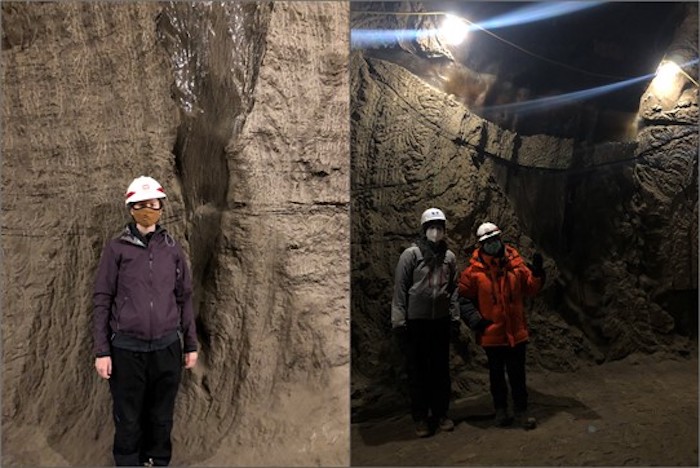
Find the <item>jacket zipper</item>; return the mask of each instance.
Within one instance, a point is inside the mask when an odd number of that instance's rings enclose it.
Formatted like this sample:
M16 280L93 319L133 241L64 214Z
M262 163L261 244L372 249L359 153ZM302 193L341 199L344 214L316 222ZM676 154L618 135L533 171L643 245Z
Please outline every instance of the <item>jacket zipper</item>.
M511 330L511 323L509 314L507 312L510 305L507 301L508 278L507 271L503 271L500 281L500 296L504 318L505 329L506 333L506 339L508 340L508 344L512 347L513 346L513 342Z
M430 272L430 281L429 283L431 287L432 296L431 307L431 317L434 321L435 317L435 308L436 290L436 286L434 285L432 280L433 280L435 272L434 273L431 269Z
M151 249L151 242L149 242L149 289L152 295L153 287L153 253ZM151 294L150 303L149 326L149 337L152 337L153 333L153 314L154 316L153 307L153 297Z
M497 306L500 298L501 306L501 315L503 316L506 338L507 342L512 345L512 341L509 334L510 326L509 318L506 310L509 305L506 301L506 292L508 280L507 270L504 266L501 271L501 267L494 264L489 265L487 270L492 286L492 298L494 306ZM499 276L499 272L502 274Z
M429 285L431 289L432 293L432 301L431 305L432 319L435 320L435 304L439 291L438 289L446 280L444 269L445 264L444 263L438 267L437 271L429 270ZM437 280L435 284L433 284L433 279Z

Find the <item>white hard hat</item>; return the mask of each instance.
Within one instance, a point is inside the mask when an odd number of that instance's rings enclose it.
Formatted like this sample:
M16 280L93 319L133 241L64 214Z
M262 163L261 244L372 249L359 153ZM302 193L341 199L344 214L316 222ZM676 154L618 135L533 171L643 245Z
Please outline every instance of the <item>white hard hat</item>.
M160 183L150 177L142 176L133 180L127 189L125 196L125 204L135 203L141 201L153 199L159 199L166 198L166 195Z
M435 208L429 208L422 213L421 220L421 226L428 222L433 221L441 221L446 222L446 218L442 210Z
M501 230L493 223L489 222L485 222L479 226L476 232L477 237L480 242L492 237L496 236L501 234Z

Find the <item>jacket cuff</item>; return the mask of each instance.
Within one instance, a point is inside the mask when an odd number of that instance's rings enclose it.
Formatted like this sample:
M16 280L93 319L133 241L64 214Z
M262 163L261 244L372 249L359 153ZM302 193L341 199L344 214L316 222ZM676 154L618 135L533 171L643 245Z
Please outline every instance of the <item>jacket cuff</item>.
M186 346L184 347L184 351L185 355L187 353L197 352L197 346Z
M111 352L109 351L105 351L107 352L99 352L94 355L98 358L104 357L108 357L111 356Z

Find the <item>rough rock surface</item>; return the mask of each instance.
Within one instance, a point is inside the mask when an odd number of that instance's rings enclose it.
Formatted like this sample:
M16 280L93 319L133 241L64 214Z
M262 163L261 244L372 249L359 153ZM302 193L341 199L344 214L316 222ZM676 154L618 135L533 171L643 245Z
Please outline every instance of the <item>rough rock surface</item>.
M352 378L353 417L357 420L406 406L401 359L390 338L389 317L394 267L401 252L418 235L420 212L433 205L443 209L448 219L448 242L463 267L475 240L473 233L482 221L493 220L526 259L536 250L544 253L548 279L542 294L528 305L531 336L530 365L550 370L569 371L591 363L622 358L634 352L665 350L686 354L695 350L697 333L697 164L698 142L697 87L686 86L680 98L666 114L675 118L647 117L643 104L639 114L648 121L634 142L591 145L539 135L524 137L481 119L453 97L434 88L396 64L354 52L351 56L352 226ZM483 354L463 330L462 342L453 347L453 394L457 398L488 385L477 370L484 365Z
M111 463L111 405L107 384L94 373L90 329L93 276L101 248L128 219L123 207L122 192L133 177L148 173L161 181L169 194L162 224L183 243L190 256L197 289L195 306L202 350L197 368L185 376L176 405L173 464L205 463L225 465L340 465L348 463L349 283L347 5L339 3L272 3L226 11L228 24L221 23L222 4L161 4L141 3L3 3L3 104L2 229L3 251L3 465L94 465ZM183 93L183 70L173 66L174 37L163 33L175 18L195 36L211 25L215 34L198 46L210 54L198 56L191 97ZM238 68L210 60L235 48ZM200 98L199 109L183 107L192 96Z

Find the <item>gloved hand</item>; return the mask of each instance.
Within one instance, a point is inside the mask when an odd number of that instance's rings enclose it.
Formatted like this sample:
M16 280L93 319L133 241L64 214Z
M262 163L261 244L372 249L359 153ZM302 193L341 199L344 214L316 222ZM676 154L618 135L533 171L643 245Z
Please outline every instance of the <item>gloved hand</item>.
M475 326L482 317L472 301L464 297L460 296L458 300L461 320L473 331Z
M455 341L458 339L460 332L460 323L462 323L458 320L454 320L450 322L450 336L451 340Z
M537 252L533 254L532 263L528 265L529 268L534 276L540 278L544 278L545 272L543 266L543 256Z
M486 319L482 318L477 324L474 329L476 331L479 333L483 333L488 326L494 323L493 321Z

